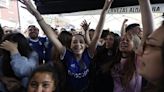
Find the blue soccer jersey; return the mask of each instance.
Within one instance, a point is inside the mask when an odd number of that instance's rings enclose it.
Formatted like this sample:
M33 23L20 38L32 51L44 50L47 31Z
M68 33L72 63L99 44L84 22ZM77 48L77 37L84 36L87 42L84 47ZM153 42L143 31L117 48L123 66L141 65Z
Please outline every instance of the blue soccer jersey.
M38 53L39 57L39 63L42 64L43 62L44 59L45 61L45 49L46 51L45 42L47 41L46 38L42 37L38 37L38 39L36 40L29 39L29 44L32 48L34 50Z
M88 84L88 77L89 67L91 60L91 58L88 53L87 49L85 49L80 60L78 62L76 59L73 52L72 52L68 50L66 50L66 53L65 53L63 61L66 66L67 71L68 75L67 79L68 85L72 88L77 91L80 90L84 89Z

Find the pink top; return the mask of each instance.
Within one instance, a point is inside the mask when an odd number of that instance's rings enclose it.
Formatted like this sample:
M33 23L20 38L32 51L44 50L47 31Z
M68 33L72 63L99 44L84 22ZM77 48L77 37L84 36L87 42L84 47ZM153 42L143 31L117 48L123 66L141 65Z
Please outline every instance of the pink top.
M119 64L115 65L113 69L112 70L111 74L113 78L114 82L114 91L112 92L141 92L142 78L137 72L134 72L133 76L129 84L126 88L123 87L121 83L120 76L123 76L121 74L121 70L122 70L124 65L126 61L126 59L121 59L121 62Z

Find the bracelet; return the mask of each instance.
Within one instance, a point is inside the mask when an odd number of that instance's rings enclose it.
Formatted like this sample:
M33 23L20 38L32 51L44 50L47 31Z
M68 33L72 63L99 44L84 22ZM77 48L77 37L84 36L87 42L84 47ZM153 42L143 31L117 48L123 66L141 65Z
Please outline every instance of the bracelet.
M37 19L38 22L43 20L43 18L39 19Z

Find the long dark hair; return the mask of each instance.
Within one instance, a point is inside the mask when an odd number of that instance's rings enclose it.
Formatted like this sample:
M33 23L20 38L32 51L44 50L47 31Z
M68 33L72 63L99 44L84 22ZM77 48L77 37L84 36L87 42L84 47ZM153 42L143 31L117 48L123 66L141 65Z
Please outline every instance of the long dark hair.
M67 31L63 31L59 34L58 38L59 40L62 44L64 46L67 48L70 48L70 46L72 38L72 34L69 32Z
M121 82L124 87L126 87L129 83L133 76L135 69L136 71L135 62L135 53L136 52L132 51L128 53L127 62L126 61L122 70L122 74L123 76L121 78ZM110 67L111 68L112 68L119 63L120 63L122 55L122 52L118 50L116 54L116 55L115 59Z
M58 49L54 46L53 45L52 56L53 56L52 59L54 66L56 66L58 68L58 72L59 76L58 74L60 82L59 84L61 88L60 89L62 92L67 89L65 89L66 75L67 73L65 64L62 62L61 63L60 55ZM59 40L62 44L64 46L68 49L70 49L71 42L72 38L72 34L70 32L66 31L62 31L59 35L58 38Z
M20 33L17 32L15 33L8 34L3 37L2 42L6 40L13 42L19 43L18 44L18 49L19 53L23 56L28 57L32 51L32 48L30 47L28 42L26 38Z
M126 61L124 65L122 70L121 71L122 76L120 77L122 85L125 87L127 87L132 78L134 73L136 70L135 64L136 56L134 50L131 50L131 51L127 53L128 58L127 56L126 59ZM122 52L118 49L116 53L115 58L114 57L115 61L114 59L113 62L110 67L112 69L113 68L114 70L115 65L119 64L121 60L122 56ZM134 40L132 40L136 38L132 38L134 37L132 35L130 39L133 41L134 44Z
M32 78L33 78L36 73L47 73L51 76L53 81L54 81L54 86L56 89L52 92L58 92L60 90L59 87L59 80L58 69L57 68L50 65L42 65L40 66L34 70L29 78L29 80L28 87L30 84L30 82Z
M9 33L11 34L7 34L3 37L2 42L6 40L13 42L16 42L18 45L18 50L21 56L29 57L29 56L32 51L31 47L30 47L26 38L20 33ZM2 68L4 75L5 75L9 77L14 77L12 76L16 77L12 69L10 64L11 58L10 52L5 50L2 50L3 56L2 54L2 59L3 63L2 63L3 65L2 66L3 70Z
M118 51L119 47L118 49L119 45L120 36L119 38L119 36L115 36L116 33L110 32L108 33L107 37L108 35L113 36L114 40L114 42L112 48L110 48L112 51L112 58L114 58L109 60L111 61L105 62L107 63L103 66L102 71L103 69L103 73L109 73L111 69L116 63L117 60L115 59L119 57L120 52ZM96 54L95 59L98 57L99 57L99 54ZM102 61L97 61L95 60L94 63L100 62ZM105 47L106 43L102 46ZM101 57L101 52L100 55ZM105 48L105 50L106 50L106 49ZM103 50L103 52L104 52L104 51Z

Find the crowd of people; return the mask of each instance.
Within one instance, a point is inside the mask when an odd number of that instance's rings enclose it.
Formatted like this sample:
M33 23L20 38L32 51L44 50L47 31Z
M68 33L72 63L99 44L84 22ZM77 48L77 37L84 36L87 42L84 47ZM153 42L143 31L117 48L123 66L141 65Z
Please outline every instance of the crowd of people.
M114 0L106 0L102 9L99 20L95 29L89 29L90 22L89 24L85 19L81 24L82 32L77 33L75 29L72 31L68 31L64 30L58 34L56 29L53 29L50 25L45 22L43 18L39 12L33 5L30 0L21 0L21 2L27 7L23 7L28 11L35 17L38 23L42 29L46 36L47 37L39 37L39 29L34 25L30 25L27 27L28 33L28 39L22 34L18 32L11 30L7 29L4 27L0 27L0 92L164 92L164 36L162 36L164 32L164 21L161 22L161 26L155 30L153 26L153 17L152 13L150 0L138 0L141 10L141 14L143 29L140 28L140 24L136 23L126 25L127 19L123 20L122 26L120 32L121 36L115 33L110 30L103 30L104 21L105 21L106 14L111 5Z

